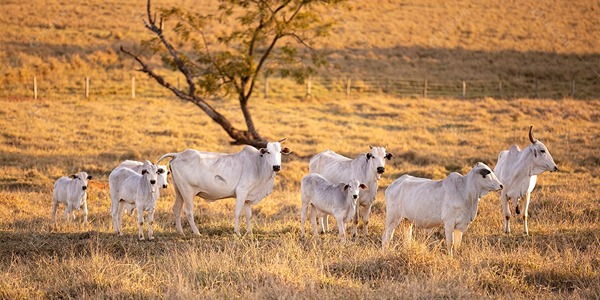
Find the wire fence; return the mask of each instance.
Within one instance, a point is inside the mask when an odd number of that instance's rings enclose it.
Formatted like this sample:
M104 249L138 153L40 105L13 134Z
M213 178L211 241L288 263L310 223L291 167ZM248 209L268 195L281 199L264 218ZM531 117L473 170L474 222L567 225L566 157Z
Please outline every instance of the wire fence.
M403 79L372 77L349 77L320 76L311 78L302 83L298 83L288 78L274 77L257 79L255 96L264 98L345 97L349 98L362 96L383 94L401 98L444 98L477 99L489 97L500 99L529 98L556 99L570 98L577 99L600 99L600 83L597 78L583 78L560 81L530 79L518 80L456 80L452 81L432 79ZM115 97L148 98L174 96L171 92L145 75L136 77L99 75L80 78L50 79L35 75L27 82L5 83L0 91L0 97L14 97L54 99L68 97L79 96L83 98L111 96ZM166 79L173 85L184 89L185 79L174 76Z

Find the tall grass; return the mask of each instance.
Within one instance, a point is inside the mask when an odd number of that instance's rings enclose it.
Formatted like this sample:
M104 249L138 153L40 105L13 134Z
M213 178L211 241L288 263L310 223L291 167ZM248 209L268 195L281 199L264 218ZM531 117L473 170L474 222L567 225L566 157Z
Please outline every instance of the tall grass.
M375 97L352 100L264 100L251 106L260 133L273 139L285 137L294 154L284 157L283 170L277 175L275 191L253 209L254 236L233 236L233 199L210 202L196 199L196 220L202 236L192 237L190 228L184 225L185 237L176 233L171 209L174 197L171 188L161 195L155 216L156 242L137 242L135 218L124 216L124 238L113 235L107 181L109 172L124 159L157 159L160 155L189 148L232 153L241 148L230 145L224 133L194 106L171 99L129 100L115 98L87 101L72 99L56 101L0 101L0 239L0 298L15 299L44 298L373 298L600 298L599 250L600 242L600 164L598 158L599 102L563 100L433 100ZM517 220L509 237L501 233L502 216L497 192L483 198L477 218L465 235L462 251L454 258L446 256L440 232L416 229L416 242L408 248L395 238L386 252L379 247L385 214L384 195L380 191L373 209L369 235L340 246L335 232L326 235L319 244L299 238L299 181L308 171L308 158L327 148L352 157L367 151L369 144L384 145L395 155L380 183L381 191L403 173L439 179L454 171L465 172L478 160L494 166L498 152L513 144L526 145L528 125L534 125L536 136L548 146L561 171L540 175L530 209L530 236L522 236L522 224ZM50 222L52 184L56 178L83 169L95 177L88 190L89 224L66 223L60 218L56 228ZM218 101L215 105L238 125L244 121L234 104Z

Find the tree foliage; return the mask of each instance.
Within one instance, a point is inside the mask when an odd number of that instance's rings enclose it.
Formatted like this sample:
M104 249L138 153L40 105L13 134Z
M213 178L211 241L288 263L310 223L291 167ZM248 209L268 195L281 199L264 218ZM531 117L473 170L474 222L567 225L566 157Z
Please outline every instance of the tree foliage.
M194 12L175 7L152 11L150 0L147 4L147 17L144 21L146 28L153 34L151 39L144 41L144 45L152 50L153 54L160 55L163 66L180 73L185 77L187 88L182 90L170 83L138 55L123 49L122 51L136 59L141 66L140 71L145 72L180 98L197 105L226 131L236 144L247 144L262 148L266 142L256 129L248 107L248 102L255 91L257 79L264 74L278 73L282 76L291 76L300 82L315 72L315 68L325 64L325 60L311 45L316 39L327 36L332 26L332 22L322 19L320 12L340 4L343 0L220 0L218 8L210 13ZM223 99L228 96L234 96L239 102L246 124L247 130L238 130L222 115L211 106L208 102ZM175 24L166 34L163 24ZM225 28L217 31L213 28Z

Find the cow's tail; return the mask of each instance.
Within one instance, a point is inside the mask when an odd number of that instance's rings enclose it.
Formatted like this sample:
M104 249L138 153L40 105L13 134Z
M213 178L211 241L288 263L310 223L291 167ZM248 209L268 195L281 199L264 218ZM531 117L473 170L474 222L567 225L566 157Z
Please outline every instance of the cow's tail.
M162 156L157 160L156 165L157 165L163 160L169 157L172 157L170 158L175 159L176 155L180 153L167 153Z

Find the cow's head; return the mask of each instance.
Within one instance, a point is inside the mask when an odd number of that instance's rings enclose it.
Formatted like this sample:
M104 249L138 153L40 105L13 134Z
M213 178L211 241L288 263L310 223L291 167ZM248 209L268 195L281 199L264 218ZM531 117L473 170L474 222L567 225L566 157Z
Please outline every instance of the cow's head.
M354 199L356 204L356 200L359 198L359 194L361 189L366 190L368 190L368 188L365 184L361 183L356 179L352 179L348 184L344 185L343 190L347 192L348 194L348 198Z
M285 138L277 142L271 142L267 143L267 147L259 149L260 156L266 160L267 164L271 167L274 172L279 172L281 169L281 153L286 155L291 153L291 151L288 147L281 148L281 144L286 140Z
M87 174L86 172L80 172L69 176L71 179L78 180L79 185L80 185L82 190L86 190L88 185L88 180L92 180L92 176Z
M143 164L143 168L141 172L141 173L145 180L146 180L150 183L153 188L156 183L157 183L159 172L162 173L165 171L163 169L159 169L156 165L152 164L150 161L146 160ZM154 193L154 187L151 192Z
M370 152L366 154L367 161L371 167L376 173L377 179L380 179L381 175L385 172L385 167L386 159L390 161L394 154L386 153L385 147L376 147L370 146Z
M472 171L474 174L475 181L477 186L480 187L480 191L485 191L481 196L485 195L489 191L494 191L499 190L503 188L502 184L496 176L494 172L485 164L479 161L474 167Z
M168 188L168 173L169 173L166 165L157 165L158 169L157 174L158 174L157 181L158 186L162 188Z
M537 175L545 171L557 171L558 168L546 146L544 144L533 137L532 126L530 126L529 133L529 138L532 144L528 147L531 152L533 158L533 162L532 175Z

